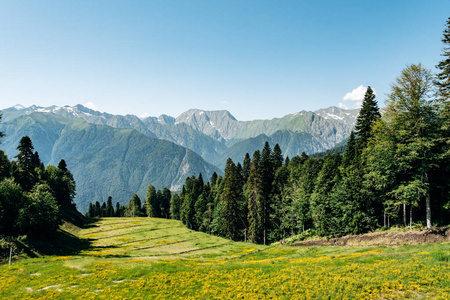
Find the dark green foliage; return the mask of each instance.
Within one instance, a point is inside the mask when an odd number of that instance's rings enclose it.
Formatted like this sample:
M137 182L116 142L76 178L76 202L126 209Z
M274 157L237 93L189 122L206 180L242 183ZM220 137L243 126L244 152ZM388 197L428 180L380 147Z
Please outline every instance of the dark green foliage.
M154 186L150 184L147 189L145 204L146 215L150 217L160 217L161 215L161 209L158 197L157 198L156 190Z
M107 200L106 209L106 217L114 217L115 213L114 215L114 208L112 204L112 198L110 195Z
M343 167L345 168L349 166L355 162L356 156L357 155L356 148L356 141L354 132L352 131L348 140L346 149L344 154L343 161Z
M443 60L440 61L436 67L440 72L436 75L437 79L435 82L436 86L438 87L439 95L443 101L447 101L450 97L450 19L449 17L446 23L446 27L443 33L442 43L444 44L443 49L443 53L440 55L443 56Z
M133 194L131 199L129 203L125 208L125 216L130 217L138 217L143 216L142 208L141 205L141 201L138 195L137 194Z
M17 160L10 163L2 150L0 154L0 234L15 235L31 235L38 238L49 238L53 236L62 219L67 217L67 213L75 208L72 201L75 191L75 183L63 160L59 168L50 165L45 169L40 160L37 152L33 152L34 148L31 139L26 135L19 142ZM11 164L14 177L10 178Z
M17 223L20 231L27 234L31 234L37 237L47 237L55 232L58 227L60 221L59 216L59 208L51 189L48 185L43 184L39 185L36 185L28 196L26 205L19 209L19 214L17 219Z
M171 194L170 190L166 187L164 187L161 193L160 203L161 205L161 217L168 219L170 218L170 206Z
M262 205L262 182L260 172L260 166L261 160L260 151L256 150L253 155L253 157L250 165L250 169L247 188L248 208L248 229L247 236L249 240L255 243L264 243L264 232L262 218L263 218Z
M1 181L6 178L10 177L11 171L11 164L7 156L4 151L0 150L0 181Z
M10 235L14 235L20 233L19 227L17 221L19 214L20 209L26 206L27 200L25 195L23 192L21 187L11 179L4 179L0 184L0 233Z
M372 130L371 128L374 122L381 117L378 106L377 102L375 99L375 95L372 90L370 86L369 86L366 91L359 114L357 118L355 128L355 132L359 139L362 144L365 144L372 135Z
M272 165L274 170L276 170L282 166L284 160L281 149L278 143L274 146L272 153Z
M241 230L243 229L244 225L240 218L239 203L242 199L242 184L240 181L240 177L235 164L231 159L228 159L225 171L224 184L223 191L220 198L220 206L218 224L215 231L221 236L237 241L241 234Z
M180 220L180 216L181 200L178 194L173 194L171 198L170 205L170 216L171 218L176 220Z
M33 152L34 148L31 140L28 136L24 136L20 141L17 150L20 152L15 156L16 160L13 166L13 175L17 183L21 186L24 191L30 191L33 186L38 182L38 174L36 169L40 167L40 161L37 153Z
M249 175L250 171L250 167L251 161L249 153L246 153L243 162L242 169L242 173L243 181L246 182L247 182Z
M311 216L316 230L319 235L325 235L333 230L333 209L334 204L329 196L333 188L340 180L340 176L339 167L341 163L341 155L333 155L324 157L324 162L315 182L315 186L314 191L311 196L310 203Z

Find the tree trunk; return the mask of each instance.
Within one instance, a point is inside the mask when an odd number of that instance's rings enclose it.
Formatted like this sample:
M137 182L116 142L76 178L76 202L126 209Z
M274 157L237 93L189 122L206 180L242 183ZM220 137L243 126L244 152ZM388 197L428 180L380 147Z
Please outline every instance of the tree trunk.
M404 202L403 207L403 224L405 228L406 226L406 205Z
M410 213L409 211L410 217L410 227L409 225L410 229L411 231L412 229L412 218L413 220L412 215L413 211L413 207L414 206L410 205Z
M432 226L431 221L431 201L429 188L427 188L426 201L426 214L427 228L430 229L431 229ZM424 179L425 183L427 183L429 182L427 173L424 173L422 177Z

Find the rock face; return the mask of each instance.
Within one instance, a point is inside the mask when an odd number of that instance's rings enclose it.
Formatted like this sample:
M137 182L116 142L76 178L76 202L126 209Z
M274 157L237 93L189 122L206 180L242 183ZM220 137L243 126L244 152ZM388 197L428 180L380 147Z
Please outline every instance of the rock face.
M170 141L192 150L208 161L223 169L227 156L241 161L246 152L252 152L263 147L253 139L264 135L271 144L279 143L284 154L291 157L300 154L304 151L308 154L325 151L344 141L349 135L354 126L359 110L346 110L335 107L319 110L314 112L304 111L269 120L238 121L227 111L207 111L196 109L189 110L175 118L166 115L141 119L132 115L113 115L92 110L81 105L58 107L54 106L46 108L34 106L27 108L19 106L9 108L3 111L5 121L34 112L43 112L56 114L72 120L80 117L90 123L110 126L116 128L133 128L147 136ZM246 146L239 150L242 145ZM255 147L250 147L251 143Z

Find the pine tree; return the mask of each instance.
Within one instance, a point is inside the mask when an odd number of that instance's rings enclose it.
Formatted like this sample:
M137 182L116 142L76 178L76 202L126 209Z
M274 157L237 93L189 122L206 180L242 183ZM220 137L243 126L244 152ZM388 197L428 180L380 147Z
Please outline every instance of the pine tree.
M117 217L121 217L123 216L122 211L122 209L119 202L116 202L116 208L115 206L114 216Z
M324 162L322 168L318 174L315 184L314 192L311 196L311 201L310 205L311 213L317 234L323 236L335 233L332 222L332 210L333 206L331 200L330 194L334 186L339 182L340 178L339 167L341 163L341 157L338 153L334 155L328 155L324 158Z
M436 86L438 87L439 95L443 101L447 101L450 97L450 19L449 17L446 23L446 27L443 33L443 37L441 40L444 45L443 51L444 52L440 55L444 57L444 59L438 63L439 64L435 67L441 71L436 75L437 79L435 82Z
M11 164L7 156L3 150L0 150L0 182L4 179L10 177L11 169Z
M224 237L233 240L239 240L240 232L243 226L242 221L239 217L239 201L241 200L242 196L241 182L240 182L236 166L233 161L229 158L226 163L223 192L222 192L220 200L222 206L221 208L218 229L219 234Z
M171 198L170 205L170 215L171 219L180 220L180 216L181 200L178 194L173 194Z
M114 217L114 208L112 204L112 198L110 195L107 200L106 209L106 217Z
M260 164L261 158L260 151L256 150L253 155L252 161L251 161L247 187L248 207L248 214L247 218L248 226L248 231L247 235L249 241L256 243L264 243L264 232L262 220L263 215L262 208L262 184L260 170Z
M94 208L94 217L100 217L101 215L101 206L99 202L100 201L96 201Z
M342 164L344 168L346 168L351 165L354 161L356 156L356 141L354 131L351 131L351 133L348 141L347 144Z
M138 195L137 194L133 194L131 199L129 203L126 208L126 216L131 217L139 217L142 215L141 210L141 201Z
M243 181L246 182L247 182L249 175L250 169L250 165L251 161L249 153L246 153L243 162L242 169L242 173Z
M375 95L373 91L369 85L366 91L359 114L356 121L355 129L355 133L358 137L359 142L363 148L366 143L368 139L372 136L371 129L374 122L381 117L378 106L377 102L375 99Z
M147 191L145 203L145 207L146 215L150 217L160 217L160 209L156 193L156 190L154 186L150 184L147 189Z
M161 204L161 217L168 219L170 218L170 206L171 194L170 190L166 187L164 187L161 193L160 206Z
M33 153L34 148L31 139L27 136L21 137L21 139L17 148L19 152L15 157L17 160L14 166L13 175L16 181L21 186L24 191L30 191L33 186L38 182L38 176L36 170L40 166L40 162L37 158L35 153Z
M274 172L283 165L284 157L283 159L282 151L278 143L274 146L272 153L272 163L274 170Z
M92 203L89 203L87 215L88 218L93 218L94 216L94 207Z
M262 216L262 221L264 233L263 242L265 245L267 242L267 234L271 227L270 220L270 216L272 213L272 186L274 178L274 170L273 161L271 153L271 149L269 143L266 141L265 145L262 151L260 167L262 192L261 194Z

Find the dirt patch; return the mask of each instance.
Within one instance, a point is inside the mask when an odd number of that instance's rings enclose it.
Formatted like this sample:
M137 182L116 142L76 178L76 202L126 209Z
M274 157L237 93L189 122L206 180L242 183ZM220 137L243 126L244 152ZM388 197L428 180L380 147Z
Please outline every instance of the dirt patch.
M323 239L302 241L291 244L290 246L385 246L415 245L450 241L450 229L445 230L437 229L434 230L413 230L405 232L391 232L393 231L371 233L360 235L350 235L334 239Z

